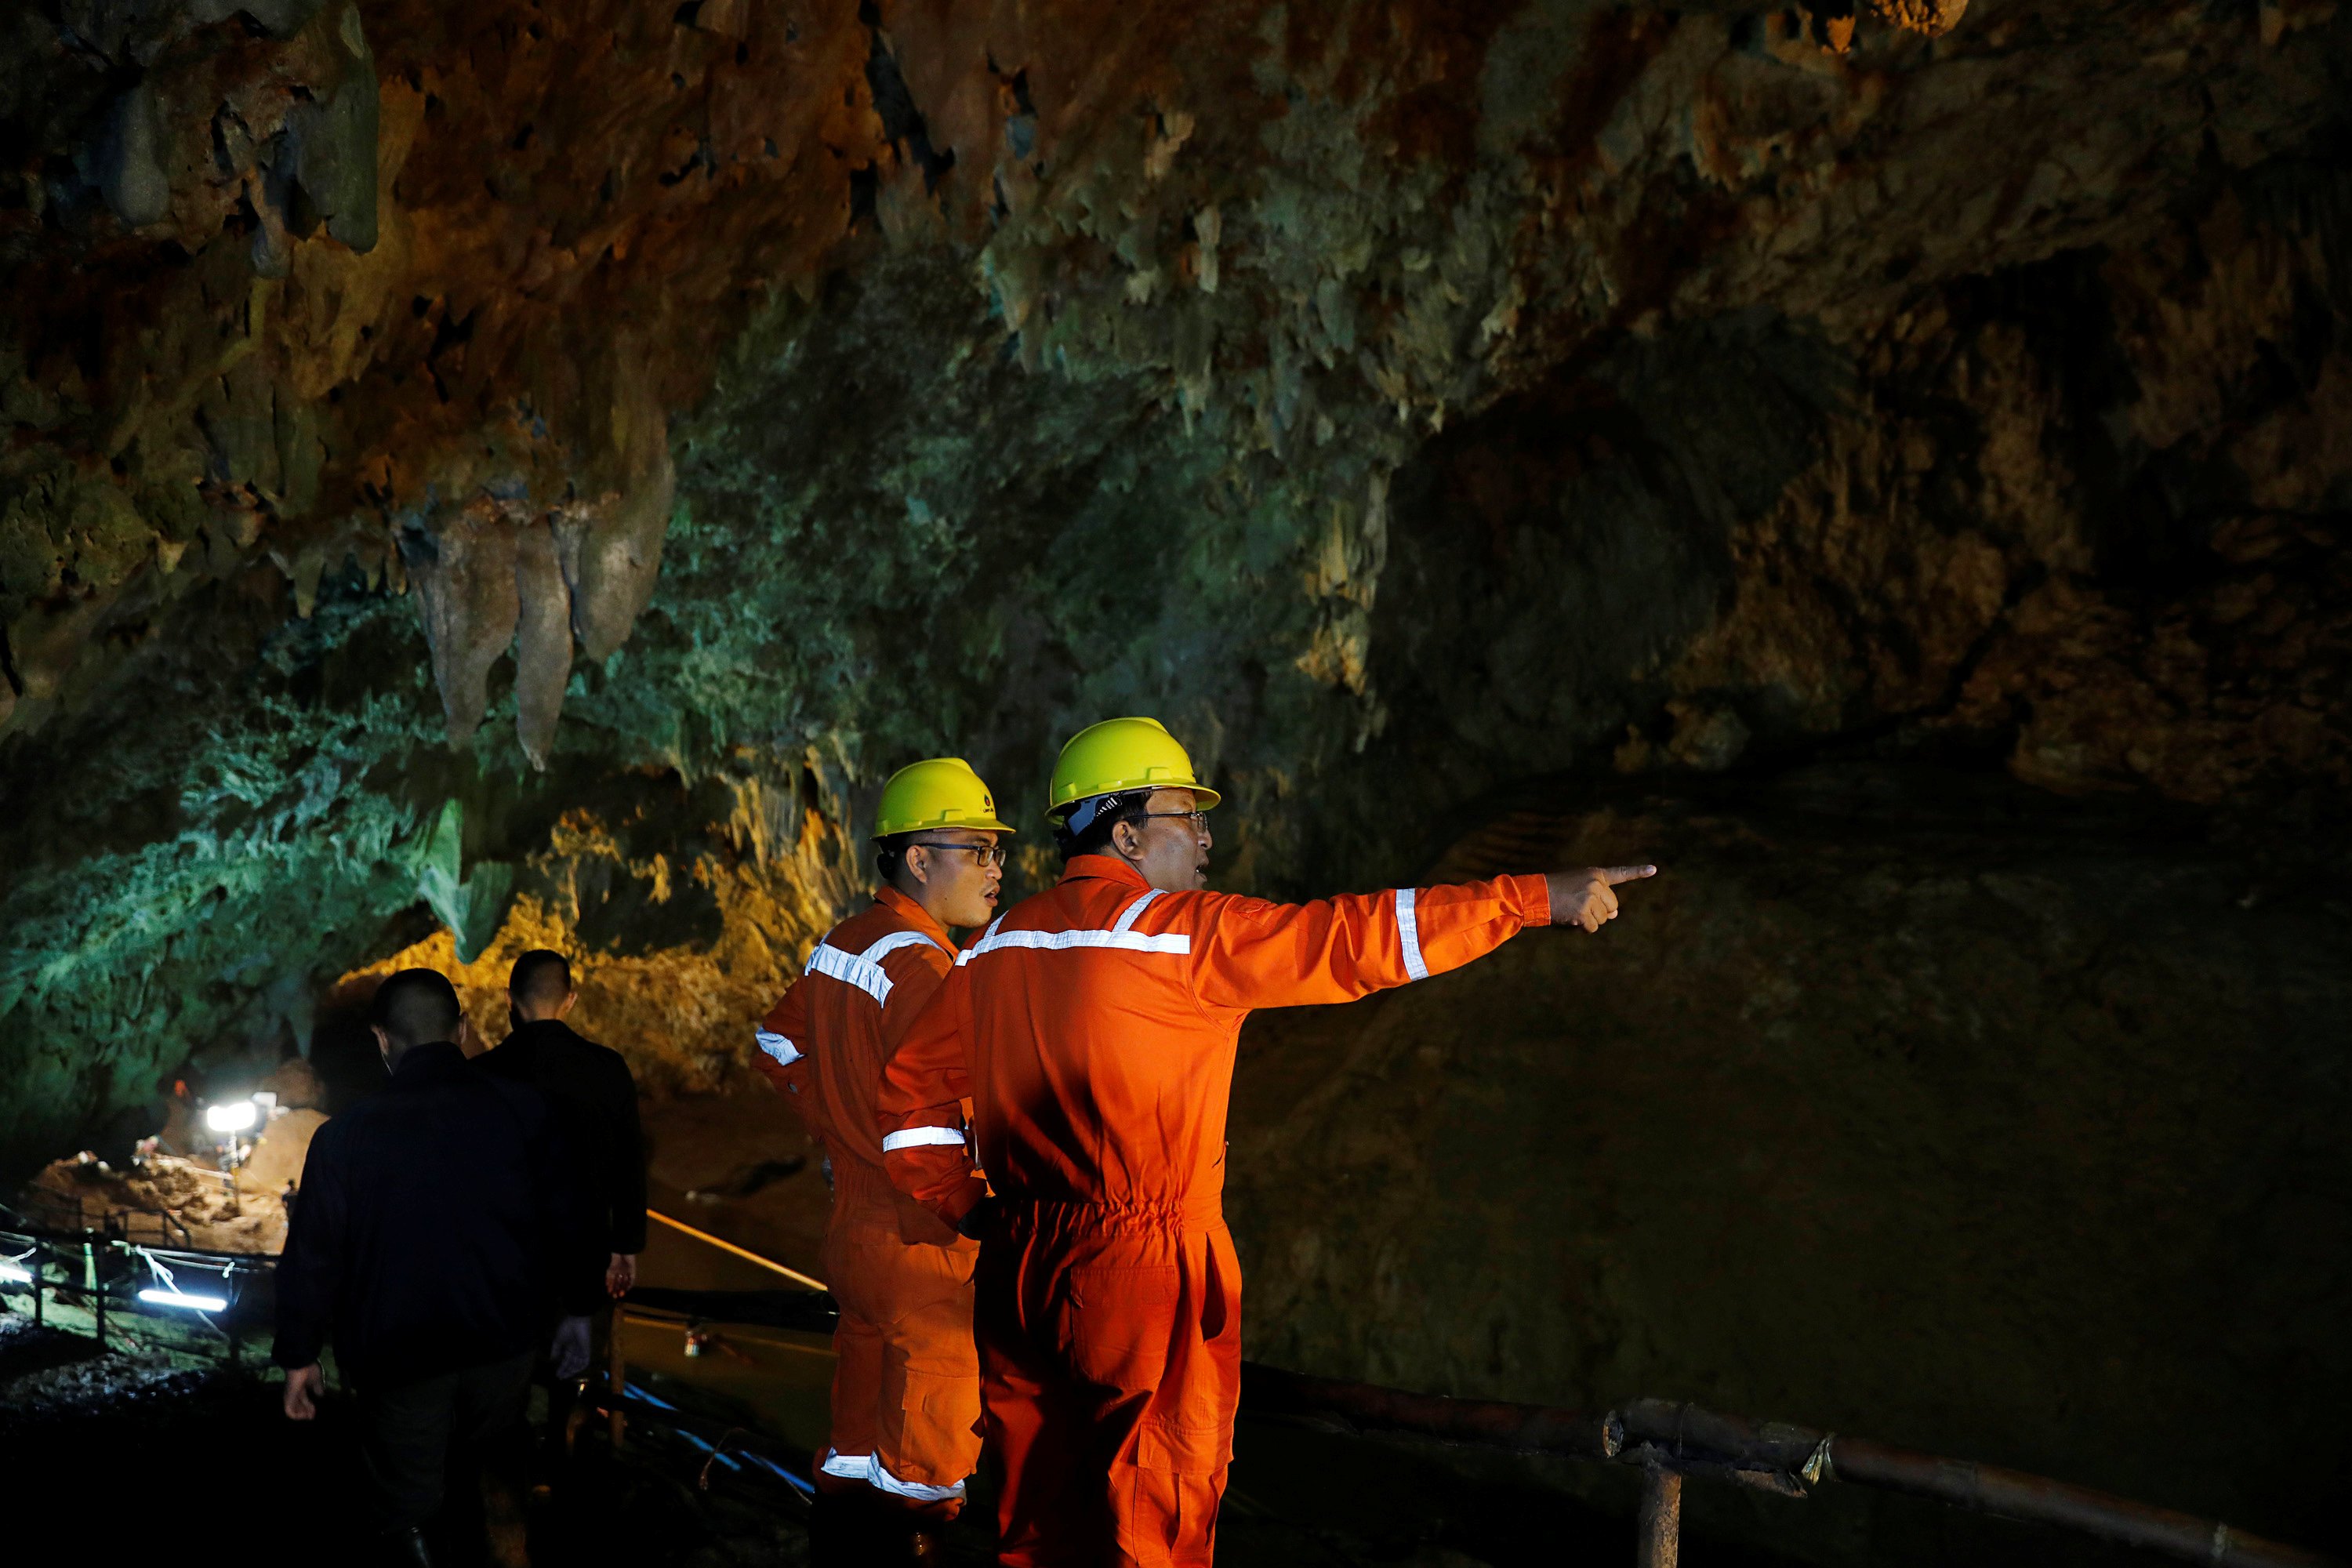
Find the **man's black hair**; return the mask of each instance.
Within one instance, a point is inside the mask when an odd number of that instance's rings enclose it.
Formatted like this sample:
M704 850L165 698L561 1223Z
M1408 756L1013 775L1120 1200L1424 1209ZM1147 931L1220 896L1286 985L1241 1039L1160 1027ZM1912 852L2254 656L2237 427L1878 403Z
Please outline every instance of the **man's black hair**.
M903 863L906 850L914 844L919 829L877 838L875 866L881 881L887 885L893 885Z
M1147 816L1150 789L1112 795L1104 801L1082 828L1073 833L1067 825L1068 817L1055 826L1055 844L1066 862L1080 855L1109 852L1113 831L1119 823L1131 823L1140 827Z
M403 1049L427 1043L454 1041L462 1013L457 995L450 981L436 972L422 968L399 971L385 980L377 990L370 1008L370 1023L383 1029L395 1046Z
M551 950L530 950L519 957L510 970L509 993L519 1005L551 1007L562 1003L575 989L568 960L562 954Z

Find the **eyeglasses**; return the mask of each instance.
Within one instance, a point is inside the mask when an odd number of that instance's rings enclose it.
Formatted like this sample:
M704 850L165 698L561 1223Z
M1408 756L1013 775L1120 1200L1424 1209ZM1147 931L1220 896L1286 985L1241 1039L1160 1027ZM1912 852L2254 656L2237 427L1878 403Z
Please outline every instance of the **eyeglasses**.
M982 868L1003 866L1007 862L1008 851L1003 846L992 845L987 846L929 841L915 841L907 847L924 847L938 850L959 850L973 854L979 866Z
M1207 832L1207 811L1196 809L1189 812L1143 813L1144 820L1166 818L1185 820L1189 823L1193 832L1199 834Z

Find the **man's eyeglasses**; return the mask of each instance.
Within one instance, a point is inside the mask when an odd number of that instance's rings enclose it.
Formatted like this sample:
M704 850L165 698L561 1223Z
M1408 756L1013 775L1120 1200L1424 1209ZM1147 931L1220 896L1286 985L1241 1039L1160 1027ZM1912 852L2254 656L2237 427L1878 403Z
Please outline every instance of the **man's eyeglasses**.
M1147 820L1165 818L1186 820L1195 834L1206 833L1208 812L1197 809L1186 812L1143 813L1143 818Z
M1004 866L1009 853L1004 847L996 845L978 845L927 841L915 841L907 847L925 847L936 850L959 850L973 854L979 866L983 868Z

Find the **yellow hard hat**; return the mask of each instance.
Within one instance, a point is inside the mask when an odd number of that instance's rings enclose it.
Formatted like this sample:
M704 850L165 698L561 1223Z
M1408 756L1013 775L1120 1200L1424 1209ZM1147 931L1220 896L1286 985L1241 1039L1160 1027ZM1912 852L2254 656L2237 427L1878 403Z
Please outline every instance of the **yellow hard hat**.
M997 819L992 793L969 763L960 757L925 759L899 770L887 782L877 811L875 837L880 838L921 829L961 827L1012 834L1015 830Z
M1180 788L1192 790L1198 809L1213 808L1221 798L1218 793L1200 784L1187 751L1158 721L1141 716L1104 721L1081 731L1064 746L1052 774L1048 816L1058 819L1078 802L1093 796L1140 789Z

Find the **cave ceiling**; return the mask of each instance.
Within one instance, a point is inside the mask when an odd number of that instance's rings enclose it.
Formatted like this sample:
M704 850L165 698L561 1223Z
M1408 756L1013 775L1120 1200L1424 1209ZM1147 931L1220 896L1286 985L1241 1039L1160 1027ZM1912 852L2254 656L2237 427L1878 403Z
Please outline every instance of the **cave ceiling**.
M1712 773L1844 743L2000 765L2033 786L2306 814L2352 782L2346 525L2352 504L2352 184L2343 141L2352 14L2328 2L1754 5L1064 4L43 0L0 19L0 1148L81 1134L176 1064L305 1044L336 979L425 943L487 984L515 946L548 941L600 955L608 1008L676 1083L712 1082L802 947L858 888L856 815L889 768L924 752L963 751L1024 807L1029 876L1043 874L1034 787L1061 733L1114 710L1162 713L1228 787L1232 886L1406 874L1437 847L1429 823L1505 783L1547 773Z

